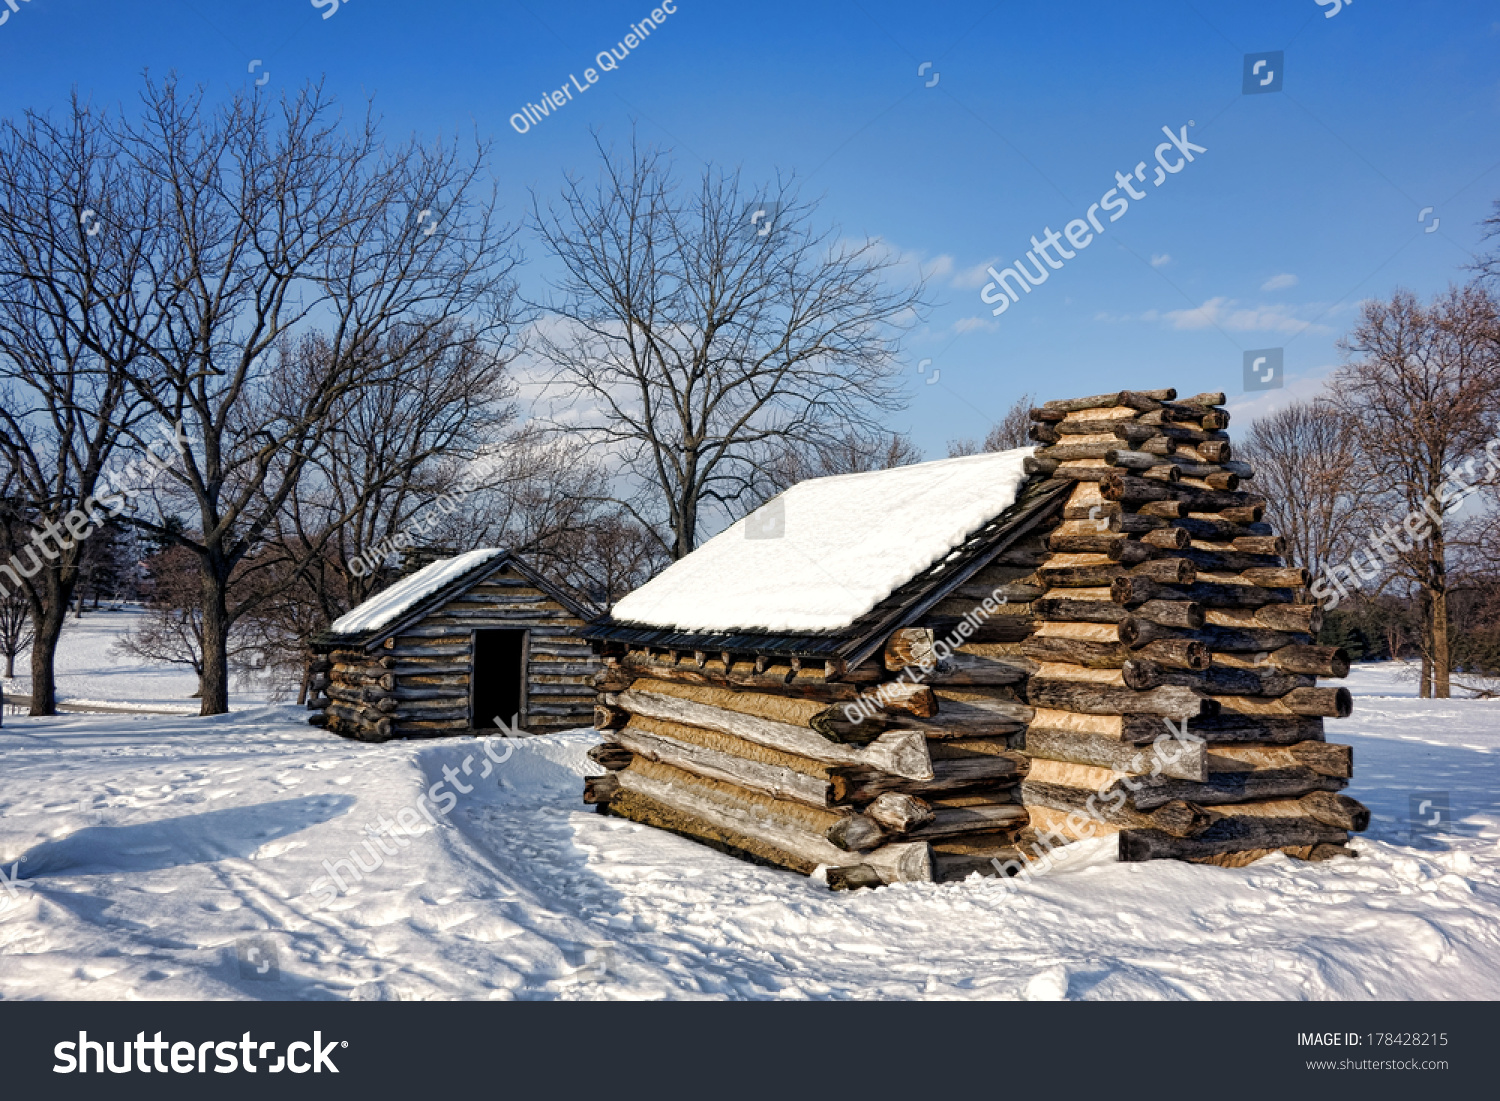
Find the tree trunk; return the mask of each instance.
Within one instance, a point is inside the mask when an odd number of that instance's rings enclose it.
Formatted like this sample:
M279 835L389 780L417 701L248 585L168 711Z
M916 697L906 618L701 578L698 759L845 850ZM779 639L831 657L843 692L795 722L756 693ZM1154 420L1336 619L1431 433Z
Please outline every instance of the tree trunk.
M6 665L5 678L9 680L14 678L14 654L7 652L5 656L6 660Z
M301 707L306 703L313 675L311 658L304 662L304 669L296 704Z
M66 614L66 603L51 602L35 625L31 661L31 705L29 714L35 718L56 715L55 654Z
M200 574L202 602L202 626L203 668L200 680L200 715L206 716L228 713L228 636L230 623L227 611L227 583L210 559L201 561Z
M1443 699L1449 698L1451 693L1451 663L1449 629L1449 617L1444 540L1440 530L1435 530L1430 545L1431 560L1430 571L1432 589L1431 598L1431 621L1433 697Z

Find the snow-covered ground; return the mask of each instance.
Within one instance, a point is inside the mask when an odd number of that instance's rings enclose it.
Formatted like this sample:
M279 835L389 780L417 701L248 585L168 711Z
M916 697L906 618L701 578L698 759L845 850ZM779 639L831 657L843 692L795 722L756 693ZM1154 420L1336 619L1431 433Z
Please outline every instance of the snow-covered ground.
M21 881L0 894L0 994L7 998L998 999L1094 998L1445 999L1500 997L1500 701L1419 701L1398 668L1358 667L1355 716L1330 725L1329 738L1356 745L1355 794L1376 812L1372 830L1354 843L1361 858L1311 865L1276 856L1244 869L1109 862L1107 841L1078 847L1078 857L1022 886L991 879L835 894L800 876L747 864L662 832L596 814L579 802L591 732L490 744L495 765L473 739L363 746L309 727L294 707L255 707L216 719L126 715L7 720L0 734L0 857ZM359 883L343 868L348 894L334 890L325 867L356 852L373 867L365 826L383 819L411 826ZM150 688L118 699L164 698L177 689ZM1415 808L1433 830L1411 829Z
M67 618L57 656L57 690L59 702L77 706L102 705L132 709L175 710L192 716L198 713L196 674L186 666L145 665L140 659L119 652L115 647L122 634L138 623L144 613L136 606L86 611L82 619ZM13 681L0 680L7 695L29 696L30 685L24 653L16 661L18 675ZM257 687L236 684L231 699L236 708L264 703L264 693Z

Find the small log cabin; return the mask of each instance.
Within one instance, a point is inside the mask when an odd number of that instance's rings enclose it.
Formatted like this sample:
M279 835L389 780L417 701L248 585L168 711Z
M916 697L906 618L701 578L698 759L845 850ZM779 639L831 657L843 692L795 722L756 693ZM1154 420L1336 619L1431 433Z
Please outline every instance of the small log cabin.
M402 579L343 616L313 640L312 723L349 737L369 741L495 731L500 720L534 734L590 725L595 701L594 676L601 668L590 645L578 632L593 613L509 552L496 549L482 549L439 560Z
M1032 411L1031 437L1043 446L802 482L664 571L585 630L601 649L598 775L586 779L584 799L603 811L671 830L735 854L821 877L836 888L1019 873L1071 842L1113 836L1122 862L1162 858L1238 866L1277 851L1309 861L1349 854L1348 833L1368 826L1369 810L1340 792L1353 774L1350 747L1325 743L1322 719L1350 713L1348 690L1317 685L1317 678L1347 676L1348 655L1315 643L1323 610L1309 599L1306 571L1284 565L1285 543L1262 519L1266 502L1244 488L1254 471L1232 458L1223 395L1156 390L1052 402Z

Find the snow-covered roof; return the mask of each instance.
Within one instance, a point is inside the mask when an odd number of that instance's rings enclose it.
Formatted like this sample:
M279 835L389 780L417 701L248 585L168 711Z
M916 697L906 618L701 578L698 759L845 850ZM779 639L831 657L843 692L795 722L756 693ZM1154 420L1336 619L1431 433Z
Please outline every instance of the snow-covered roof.
M614 622L692 631L824 632L846 628L901 586L956 550L968 536L1012 505L1025 478L1022 461L1034 450L1029 447L863 473L814 479L799 483L715 537L619 602L611 612Z
M393 622L422 600L487 562L505 555L504 549L484 548L434 562L367 600L334 622L327 631L332 635L361 634L379 629Z

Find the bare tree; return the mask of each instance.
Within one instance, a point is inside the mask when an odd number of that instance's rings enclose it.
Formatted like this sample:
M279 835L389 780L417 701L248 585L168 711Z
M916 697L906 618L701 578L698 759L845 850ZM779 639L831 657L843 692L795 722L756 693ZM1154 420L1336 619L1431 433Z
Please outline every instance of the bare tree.
M162 416L183 423L191 442L155 521L139 517L139 525L188 549L197 560L201 601L203 715L223 713L228 707L228 640L236 618L250 609L229 602L230 579L275 531L279 518L352 395L369 386L398 384L454 345L503 344L514 318L509 233L495 223L493 199L477 196L485 149L466 160L445 145L384 147L373 115L348 129L325 91L313 85L272 105L258 96L239 96L216 110L170 81L146 86L141 120L114 128L148 199L134 205L162 231L154 261L153 306L159 332L139 335L150 359L132 371L133 391ZM181 509L193 518L174 531L166 521ZM303 337L314 327L324 333L321 346ZM310 560L322 553L322 545L306 548Z
M1500 305L1478 286L1452 287L1428 306L1401 290L1388 301L1366 302L1356 328L1339 344L1350 360L1331 378L1331 400L1351 424L1375 485L1385 487L1404 510L1431 518L1430 530L1421 540L1409 540L1398 562L1419 592L1424 607L1433 694L1442 699L1450 695L1451 675L1448 551L1454 494L1449 480L1460 464L1474 464L1494 432L1500 393Z
M900 337L923 307L921 287L887 286L894 261L875 240L852 244L813 226L814 211L784 180L766 189L751 188L735 173L708 168L692 186L680 186L665 155L632 145L621 157L602 149L602 178L593 186L569 177L559 204L535 211L536 229L562 269L551 308L556 318L540 332L539 347L569 405L551 419L555 429L582 434L632 475L639 493L619 492L620 500L675 560L694 550L709 509L730 517L753 497L762 459L794 447L833 445L847 433L874 435L881 415L904 401L897 378Z
M0 654L4 659L4 678L13 679L15 675L15 657L31 644L33 633L31 627L31 605L22 593L13 593L0 597Z
M1471 269L1479 273L1478 279L1485 281L1500 280L1500 246L1496 246L1489 254L1478 259L1471 265ZM1494 201L1494 212L1480 224L1483 226L1482 240L1500 240L1500 198Z
M962 438L949 441L947 446L948 456L952 458L987 452L997 452L1031 446L1027 431L1031 423L1029 412L1033 402L1033 395L1027 392L1014 402L1000 421L992 426L982 444L971 438Z
M135 485L136 475L121 475L118 452L131 449L133 430L148 409L128 386L128 373L143 354L139 339L152 333L148 310L149 261L157 226L138 218L132 203L143 197L109 140L102 119L75 99L61 123L30 112L18 121L0 121L0 483L0 525L11 538L6 561L0 561L0 591L25 594L33 627L31 715L52 715L55 708L55 655L66 614L81 576L85 539L124 504L119 480Z
M872 436L850 433L839 439L810 445L784 447L760 461L760 476L749 503L758 506L791 486L808 479L888 469L920 462L924 459L922 451L905 433L888 432Z
M1316 574L1346 559L1357 539L1367 534L1370 523L1369 507L1377 493L1360 453L1354 424L1327 401L1298 401L1254 422L1237 446L1239 457L1255 468L1255 491L1267 499L1267 520L1288 541L1289 561Z
M366 384L350 391L331 411L330 424L277 524L281 534L267 541L279 553L261 557L265 566L278 572L301 563L308 588L323 615L322 627L372 594L382 579L376 566L386 551L452 537L445 498L496 483L487 469L469 485L467 480L517 418L504 358L483 341L467 339L452 325L421 334L414 343L399 335L395 354L404 357L401 370L376 373ZM320 358L330 355L329 343L319 334L307 354Z

